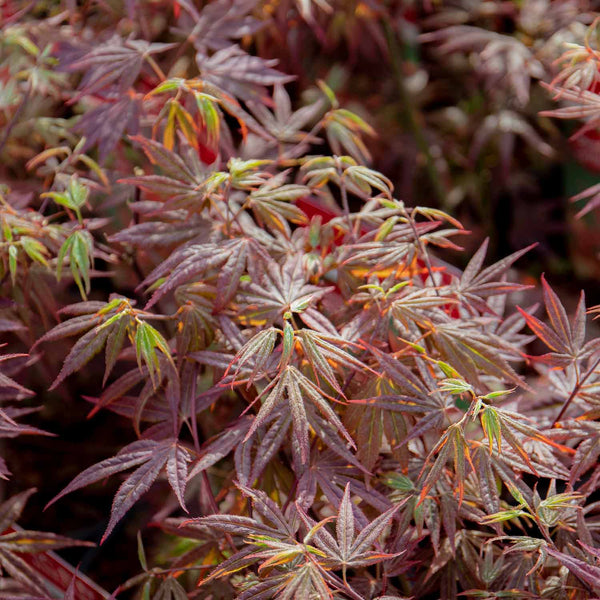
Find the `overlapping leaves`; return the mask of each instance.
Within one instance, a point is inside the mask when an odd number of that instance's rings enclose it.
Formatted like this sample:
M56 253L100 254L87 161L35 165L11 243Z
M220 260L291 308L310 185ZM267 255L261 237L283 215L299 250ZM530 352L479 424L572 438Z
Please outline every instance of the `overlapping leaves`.
M365 139L375 134L368 122L341 105L323 82L316 102L296 106L284 85L292 78L277 70L277 61L250 53L268 47L268 38L249 40L274 12L296 10L287 3L217 0L201 7L180 0L157 18L165 3L128 3L128 19L104 30L121 8L106 3L76 11L68 31L99 32L88 27L101 14L103 32L95 46L64 41L55 48L74 109L75 131L87 137L77 142L65 119L42 124L52 131L36 141L45 149L29 160L51 218L3 197L1 257L5 286L15 294L15 311L26 305L33 286L39 304L53 295L37 275L55 270L58 280L68 271L82 296L95 299L63 308L61 324L46 327L32 358L54 369L51 345L76 336L52 387L70 383L100 353L106 354L103 389L85 398L93 404L92 415L104 408L130 420L139 439L82 472L55 499L119 473L123 477L103 539L162 475L175 495L163 514L177 507L207 516L182 524L179 520L162 524L168 532L182 539L183 550L167 569L149 569L144 556L143 594L182 599L199 571L200 594L211 595L222 582L224 593L238 598L352 598L559 595L555 587L568 587L574 597L598 583L590 550L597 541L597 504L592 501L598 479L598 340L587 340L583 296L571 320L554 291L542 280L548 323L533 316L534 308L512 311L505 297L528 286L509 280L509 269L528 249L486 266L487 241L474 254L463 273L439 260L440 249L458 249L454 236L466 234L460 223L438 208L409 207L395 197L393 181L365 164L371 156ZM489 89L505 77L519 104L528 98L531 78L540 77L538 55L524 40L459 25L428 36L449 51L469 51ZM501 159L505 161L517 135L548 155L551 150L513 108L488 116L474 139L470 157L475 159L492 134L501 133ZM22 60L24 78L33 72L33 58L48 69L53 45L37 48L43 32L11 40L29 56ZM94 285L95 268L114 263L110 286L128 296L101 297L106 288ZM593 106L589 91L575 97L575 81L591 81L589 74L571 70L564 99ZM8 437L27 430L14 421L27 410L8 406L2 413L2 433ZM528 356L526 325L551 351L538 358ZM359 5L355 20L378 20L383 7ZM559 109L555 116L588 116L590 126L596 121L592 109ZM524 359L535 365L547 387L536 393L538 381L521 368ZM22 398L28 391L2 376L7 392ZM457 23L479 10L458 2ZM322 19L300 2L317 33ZM2 88L8 112L15 110L10 88ZM103 168L88 154L96 145ZM31 316L31 332L41 327ZM47 87L54 102L58 89Z
M0 568L3 573L3 578L10 578L19 584L23 590L40 598L49 599L53 597L50 583L30 563L27 559L27 555L76 546L95 546L91 543L80 541L52 533L37 531L28 531L17 528L16 522L20 517L28 499L36 490L32 489L13 496L0 505Z

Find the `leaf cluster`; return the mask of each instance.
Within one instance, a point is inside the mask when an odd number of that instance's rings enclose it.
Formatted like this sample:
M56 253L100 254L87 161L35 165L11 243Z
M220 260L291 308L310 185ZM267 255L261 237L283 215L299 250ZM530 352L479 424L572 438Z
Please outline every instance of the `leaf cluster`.
M33 182L30 194L7 185L0 196L0 284L7 299L0 322L9 342L30 352L28 368L40 364L47 390L68 391L119 422L128 421L136 439L79 473L51 502L113 476L121 477L101 543L160 479L168 484L157 519L167 547L178 545L151 568L139 537L140 575L123 584L114 594L139 586L142 598L233 597L244 600L508 597L585 599L600 592L595 546L599 545L600 346L589 332L583 294L572 319L545 278L541 288L547 318L536 317L537 306L514 307L510 296L530 287L513 280L512 268L531 246L489 264L486 240L460 270L441 259L469 233L447 210L402 201L389 178L372 167L369 145L376 132L362 116L346 108L324 81L311 90L314 100L301 105L291 92L291 79L262 47L291 5L219 0L204 4L138 1L55 13L50 30L31 9L0 27L5 72L7 129L0 151L16 161L31 90L36 92L35 122L40 132L20 154ZM518 105L527 104L532 78L542 77L543 65L519 39L465 24L438 24L427 38L447 52L478 52L490 90L504 77ZM487 117L475 142L474 157L494 132L523 137L548 156L551 148L512 110ZM28 593L47 594L15 550L21 535L0 535L0 565ZM318 39L331 6L299 0L294 9ZM29 409L1 408L0 436L41 432L14 422ZM72 543L55 535L32 533L34 551ZM31 394L7 375L0 378L8 402ZM576 70L554 83L572 87L590 75ZM17 518L25 496L17 496L0 508ZM549 351L532 357L530 343L537 338ZM73 119L59 116L68 104Z

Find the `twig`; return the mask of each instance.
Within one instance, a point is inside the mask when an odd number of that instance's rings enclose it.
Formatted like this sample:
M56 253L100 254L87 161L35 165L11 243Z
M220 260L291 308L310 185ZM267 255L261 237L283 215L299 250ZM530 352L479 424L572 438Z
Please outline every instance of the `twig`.
M2 151L13 129L17 122L19 117L25 106L28 102L31 94L32 88L30 81L28 81L27 88L22 98L20 103L15 112L11 120L7 126L2 137L0 141L0 152Z
M552 423L553 428L556 424L562 417L577 394L578 394L586 380L589 378L596 368L600 363L600 358L598 358L591 367L576 385L567 399L564 403L558 415Z
M424 135L418 121L417 113L411 100L410 94L405 86L404 77L399 59L401 52L394 32L388 19L383 18L383 26L394 76L402 105L405 124L410 131L419 150L425 158L426 171L434 192L442 208L446 209L446 193L435 165L435 162L430 150L429 144Z

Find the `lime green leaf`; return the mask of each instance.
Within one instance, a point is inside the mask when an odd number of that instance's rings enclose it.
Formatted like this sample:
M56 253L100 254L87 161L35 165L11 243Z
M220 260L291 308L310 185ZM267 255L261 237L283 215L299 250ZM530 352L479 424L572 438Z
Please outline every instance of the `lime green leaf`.
M146 322L138 320L135 335L135 346L136 356L140 370L142 367L142 361L147 367L154 387L156 387L160 378L160 364L157 349L172 363L172 359L169 347L164 337L156 329Z

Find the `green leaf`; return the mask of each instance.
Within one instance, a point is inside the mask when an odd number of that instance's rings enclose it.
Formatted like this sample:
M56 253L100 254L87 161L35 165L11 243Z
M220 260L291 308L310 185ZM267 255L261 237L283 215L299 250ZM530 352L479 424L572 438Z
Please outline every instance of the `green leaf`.
M499 454L501 451L501 423L497 411L491 407L487 406L481 411L480 416L481 423L484 433L488 439L489 451L491 454L494 441L495 440Z
M437 365L448 378L455 380L462 380L462 377L460 375L452 366L445 362L440 360L435 361Z
M70 248L70 269L75 282L83 299L86 299L91 287L89 272L90 267L93 267L93 241L91 235L86 231L81 230L73 233L73 242Z
M528 513L520 509L508 509L510 510L501 511L493 514L482 518L481 523L485 525L507 521L523 516L530 516Z
M87 201L89 193L89 189L78 180L77 176L72 176L69 181L66 190L59 192L47 192L40 195L40 197L44 198L48 197L58 204L75 212L80 223L82 222L81 209Z
M138 559L143 570L146 571L148 570L148 567L144 548L143 543L141 531L138 531L137 537L137 541Z
M461 394L467 392L473 392L473 388L471 384L467 383L465 380L457 378L448 378L442 380L438 382L438 386L441 391L448 392L452 394Z
M228 374L234 364L238 364L233 376L236 380L242 368L252 368L247 380L247 389L257 380L264 377L267 373L265 370L267 363L272 354L277 336L277 329L271 327L261 331L254 336L238 351L225 372L225 376Z
M282 353L280 361L280 368L288 364L293 351L295 338L294 330L288 319L284 322L283 337L283 342Z
M70 271L83 299L86 299L91 287L89 271L93 266L93 240L91 235L88 231L82 230L76 230L64 241L59 251L57 258L56 277L60 281L64 264L68 256Z
M105 385L112 370L117 360L119 354L123 346L129 327L131 318L125 313L120 312L107 320L103 325L108 327L113 323L118 321L118 325L112 327L106 343L105 354L105 371L103 379L103 385Z
M10 244L8 253L9 255L9 269L12 283L14 286L16 282L17 272L18 248L14 244Z
M48 268L48 263L46 259L48 252L47 248L42 243L35 239L27 236L22 236L19 241L26 254L34 261Z
M410 478L405 475L398 473L390 473L384 478L383 482L388 486L401 492L405 493L409 493L414 491L414 485Z
M145 321L137 320L137 325L135 335L135 348L137 361L140 369L142 368L142 362L147 366L154 388L157 388L160 378L160 363L157 351L158 349L173 365L170 349L164 337L153 327Z

